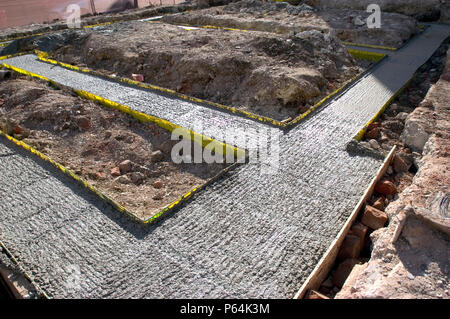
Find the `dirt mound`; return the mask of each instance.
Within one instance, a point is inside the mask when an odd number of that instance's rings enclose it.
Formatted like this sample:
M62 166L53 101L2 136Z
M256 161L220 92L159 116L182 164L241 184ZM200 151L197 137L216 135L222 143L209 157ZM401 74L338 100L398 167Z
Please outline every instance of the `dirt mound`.
M148 218L192 189L201 185L208 179L216 175L226 164L174 164L171 159L171 148L178 141L172 141L169 132L151 123L144 124L119 111L108 109L74 96L67 92L53 89L38 82L22 79L15 79L0 83L0 129L34 147L56 161L65 166L109 196L142 218Z
M316 31L303 32L290 36L285 36L256 32L234 32L210 29L200 29L188 31L180 27L166 24L130 22L107 27L92 32L89 37L79 36L77 41L52 52L51 55L58 60L128 77L137 73L143 74L146 82L175 90L185 94L240 108L280 120L295 116L305 110L346 81L361 71L353 58L343 46L332 37Z
M382 29L369 29L365 22L369 15L365 10L341 9L330 9L322 10L303 4L296 6L291 5L285 2L265 2L258 0L242 0L224 6L172 15L163 17L163 21L174 24L186 24L200 26L211 25L215 26L286 34L309 30L318 30L328 33L332 32L337 37L343 41L395 47L399 47L413 35L417 32L415 19L401 14L381 12Z

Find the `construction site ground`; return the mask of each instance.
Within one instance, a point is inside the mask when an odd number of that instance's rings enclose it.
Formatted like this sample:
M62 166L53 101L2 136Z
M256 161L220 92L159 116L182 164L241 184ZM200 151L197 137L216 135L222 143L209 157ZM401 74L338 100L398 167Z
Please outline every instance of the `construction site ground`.
M245 150L269 150L269 160L246 163L222 176L177 209L154 224L146 225L132 220L46 161L0 136L0 240L35 285L52 298L290 298L294 296L332 244L381 165L392 143L383 140L379 149L367 140L350 153L348 146L355 136L404 86L450 35L450 27L442 25L431 25L345 89L298 123L287 128L274 127L257 120L236 115L205 104L158 91L145 89L40 61L33 53L0 60L6 67L46 79L76 91L84 91L214 139L221 140L226 132L239 136L232 144ZM107 73L128 77L139 72L147 82L282 120L302 113L321 98L363 70L342 44L326 33L307 31L291 34L256 31L246 32L204 28L189 30L176 25L130 21L96 28L20 40L10 50L47 47L51 57ZM180 182L179 192L203 182L225 166L197 164L185 170L170 163L167 142L169 133L156 126L138 123L128 115L110 110L20 76L1 83L3 130L34 145L107 192L114 188L113 169L132 181L132 173L123 174L119 166L126 158L148 173L146 163L159 149L169 165L157 174L175 176L165 190ZM122 201L131 206L146 202L149 196L136 196L138 188L147 185L153 193L156 180L149 176L145 182L125 184L131 191ZM108 152L108 146L93 141L114 141L114 152ZM396 40L399 46L416 31ZM85 142L82 148L74 147L81 137ZM144 34L152 39L152 46L143 41ZM63 113L46 116L56 107ZM48 97L58 97L56 105L49 103ZM76 157L65 154L71 145ZM253 100L261 90L265 90L260 100ZM311 88L312 95L305 94L304 87ZM40 110L42 119L33 122Z

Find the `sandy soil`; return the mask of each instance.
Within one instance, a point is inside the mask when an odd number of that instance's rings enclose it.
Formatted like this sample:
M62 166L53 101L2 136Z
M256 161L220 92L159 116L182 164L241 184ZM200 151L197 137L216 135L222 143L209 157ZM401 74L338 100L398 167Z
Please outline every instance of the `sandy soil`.
M244 1L233 2L225 6L215 7L201 10L186 12L164 17L163 21L175 24L186 24L200 26L210 25L222 27L271 32L281 34L295 33L307 30L319 30L327 33L331 32L342 41L394 47L399 47L417 32L416 19L396 13L382 13L381 19L382 27L378 29L369 29L366 24L366 19L370 14L362 10L336 9L319 10L306 5L292 6L286 3L268 2L257 0L242 0Z
M239 32L211 29L186 30L178 26L159 23L126 22L104 27L97 30L81 31L62 47L51 52L51 56L57 60L127 77L135 73L143 74L145 82L172 89L185 94L209 100L280 120L296 116L306 111L319 100L362 71L355 60L341 44L333 38L316 31L303 32L294 36L278 35L262 32Z
M6 81L0 84L0 129L27 143L74 172L141 218L151 217L161 209L192 189L201 185L208 179L215 176L226 164L176 164L172 162L170 154L172 147L177 141L170 140L170 133L151 123L143 124L127 115L115 110L102 107L93 103L74 96L68 92L53 89L42 83L21 78ZM130 165L119 165L128 160Z

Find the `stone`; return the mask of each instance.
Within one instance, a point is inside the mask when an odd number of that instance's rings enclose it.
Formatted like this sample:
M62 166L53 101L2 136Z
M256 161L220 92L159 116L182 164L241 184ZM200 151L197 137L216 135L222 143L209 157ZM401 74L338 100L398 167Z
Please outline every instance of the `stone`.
M162 143L159 147L162 152L166 154L171 154L171 151L173 147L176 143L176 141L170 140L170 139Z
M30 135L31 131L29 129L21 127L22 126L18 125L14 127L13 127L12 131L13 135L16 139L22 139L26 138Z
M154 200L162 200L164 197L164 193L160 192L156 193L152 198Z
M86 117L80 117L78 118L77 119L77 126L81 129L85 130L89 129L91 125L91 121Z
M1 81L6 80L11 78L11 71L7 70L0 70L0 79Z
M369 228L365 225L359 222L356 222L351 228L349 232L349 235L353 235L358 237L360 241L360 245L361 249L359 250L362 250L364 246L366 237L368 232L369 232Z
M121 173L119 167L115 167L113 168L112 168L110 172L112 176L116 176L116 177L121 175Z
M355 265L359 263L357 259L350 258L345 260L339 264L336 270L333 275L332 280L333 280L333 284L340 288L341 288L350 274Z
M319 292L323 294L330 294L331 291L332 290L323 286L320 286L319 288Z
M425 145L428 140L429 135L424 129L418 121L412 120L407 119L405 123L405 127L401 136L401 141L406 145L412 150L415 151L422 152Z
M408 166L408 170L410 168L414 161L414 156L411 152L410 149L406 149L401 152L398 152L396 155L400 157L403 161L405 161ZM420 153L419 156L421 157Z
M71 123L69 122L64 122L61 127L61 130L66 130L70 128L71 127Z
M370 148L370 144L368 142L364 141L363 141L359 143L361 144L359 145L363 148L367 148L366 149Z
M361 221L363 224L375 230L384 227L388 219L388 218L387 214L382 211L375 208L369 205L366 205Z
M370 141L369 139L369 143L370 147L376 150L380 149L380 145L379 144L375 139L371 139Z
M133 165L133 170L141 173L145 176L150 177L152 175L152 171L148 168L145 166L139 165L135 164L137 165Z
M351 228L349 233L359 237L362 238L366 237L367 234L369 230L369 228L363 224L359 222L356 222Z
M291 4L285 7L287 12L290 14L298 14L300 10L300 8L295 7L300 4L303 1L299 0L288 0L285 2L289 2L287 3Z
M379 136L380 132L380 128L379 127L376 127L372 128L373 129L367 131L365 135L366 139L375 139Z
M126 175L123 175L118 177L113 181L121 184L130 184L131 182L130 178Z
M419 103L419 107L430 108L434 107L433 106L433 105L432 101L428 100L429 99L424 99L423 101Z
M397 134L401 134L403 130L404 126L402 122L398 120L389 120L382 123L382 127L393 132Z
M367 128L368 132L369 131L375 128L379 128L381 126L380 122L372 122L374 123L370 123Z
M383 127L382 132L383 134L390 139L394 140L398 140L400 138L400 134L394 132L388 129L384 128Z
M130 176L132 182L137 185L141 183L145 178L144 174L143 174L140 172L132 172Z
M392 175L394 172L392 166L389 166L386 172L388 175Z
M151 161L155 163L158 162L160 162L164 160L164 153L160 150L158 150L156 151L151 154Z
M399 173L406 172L409 170L410 166L401 156L397 155L395 155L393 161L393 166L396 173Z
M96 178L99 180L105 180L106 178L106 177L105 173L101 172L97 172L96 174Z
M362 273L367 267L367 264L356 264L351 271L344 283L341 290L338 293L335 297L335 299L349 299L355 291L355 290L354 286L357 280Z
M286 2L276 2L274 3L277 9L283 9L287 7L288 5L288 3ZM299 0L297 4L301 2L302 1L300 1Z
M350 234L345 237L345 238L340 248L338 255L338 259L340 260L344 260L348 258L355 258L359 257L360 252L363 246L359 237L355 235Z
M332 277L329 276L322 284L321 286L325 287L326 288L331 290L332 289L334 285L332 281Z
M382 197L379 198L373 203L372 207L373 207L379 210L384 211L385 207L385 199Z
M398 192L396 187L391 181L385 180L381 180L383 181L379 181L375 186L375 191L383 195L393 195L397 193Z
M400 112L400 114L399 112L395 118L400 121L405 121L408 115L408 113L404 112Z
M98 176L96 172L88 172L87 174L89 179L93 180L97 180L98 178Z
M120 173L125 174L131 171L132 167L132 162L129 160L125 160L119 164Z
M156 181L153 183L153 187L157 189L159 189L163 187L163 185L161 181Z

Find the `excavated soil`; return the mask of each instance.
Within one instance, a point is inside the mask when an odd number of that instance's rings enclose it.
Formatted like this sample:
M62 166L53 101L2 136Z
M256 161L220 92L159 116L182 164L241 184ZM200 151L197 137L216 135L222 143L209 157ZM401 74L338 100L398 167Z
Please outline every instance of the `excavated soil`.
M5 132L25 142L74 172L103 193L107 195L143 219L151 217L161 209L194 188L204 184L206 180L216 175L224 168L226 164L175 164L171 159L172 146L178 141L172 141L169 132L152 123L142 123L125 114L113 109L105 108L75 96L66 91L54 89L42 83L20 77L0 83L0 128Z
M215 7L202 10L185 12L164 17L162 21L174 24L185 24L197 26L212 26L261 31L283 34L296 33L311 30L317 30L327 33L331 32L338 38L343 41L366 44L386 46L398 48L413 35L417 33L416 20L406 15L381 12L381 28L368 28L366 22L370 14L363 10L339 9L327 9L319 10L304 4L296 6L291 5L286 2L265 2L257 0L242 0L244 1L233 2L225 6Z
M280 120L284 120L304 112L317 102L363 70L345 48L334 38L316 31L303 32L296 35L278 35L260 32L239 32L211 29L201 29L187 30L179 26L157 23L127 22L89 31L85 30L66 34L72 38L50 53L53 58L69 63L92 68L106 73L129 77L133 74L143 74L145 82L175 90L181 93L209 100Z

